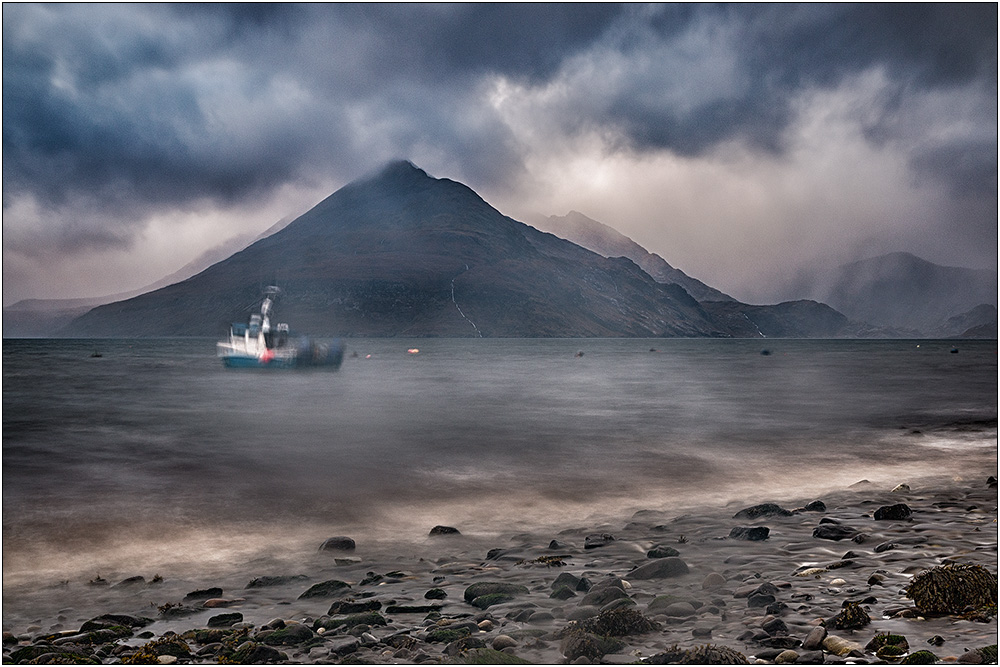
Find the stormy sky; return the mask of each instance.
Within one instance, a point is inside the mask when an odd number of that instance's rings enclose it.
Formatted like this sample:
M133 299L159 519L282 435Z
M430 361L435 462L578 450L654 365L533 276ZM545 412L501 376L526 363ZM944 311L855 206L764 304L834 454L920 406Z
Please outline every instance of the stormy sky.
M433 175L465 182L499 210L525 222L577 210L622 232L692 276L744 300L761 303L784 297L782 284L811 267L904 250L941 264L982 268L997 267L997 8L996 4L882 5L317 4L243 5L3 4L3 300L95 296L138 288L171 273L206 250L234 237L257 234L283 218L300 214L341 186L395 159L409 159Z

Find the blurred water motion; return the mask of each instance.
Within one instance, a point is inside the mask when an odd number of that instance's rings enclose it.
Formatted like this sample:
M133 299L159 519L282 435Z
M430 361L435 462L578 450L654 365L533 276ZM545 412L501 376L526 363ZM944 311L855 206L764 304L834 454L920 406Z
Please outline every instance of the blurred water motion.
M95 341L5 340L3 372L4 576L91 568L116 558L158 558L149 546L159 539L185 540L202 559L227 558L332 533L420 540L433 524L460 525L464 535L583 520L592 513L642 507L670 508L742 497L794 497L862 479L888 479L925 472L964 474L996 459L997 343L965 341L958 356L946 341L876 341L768 341L769 356L760 355L760 341L656 340L656 355L646 340L403 340L348 340L348 355L340 372L231 373L218 366L211 340L100 341L101 358L92 358Z

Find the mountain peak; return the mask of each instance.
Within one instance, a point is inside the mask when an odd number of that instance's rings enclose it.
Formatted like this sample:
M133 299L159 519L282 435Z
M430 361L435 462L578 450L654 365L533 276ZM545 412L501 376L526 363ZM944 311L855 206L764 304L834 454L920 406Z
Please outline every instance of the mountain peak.
M430 178L426 171L417 166L412 162L408 160L400 159L388 163L379 170L373 178L378 179Z

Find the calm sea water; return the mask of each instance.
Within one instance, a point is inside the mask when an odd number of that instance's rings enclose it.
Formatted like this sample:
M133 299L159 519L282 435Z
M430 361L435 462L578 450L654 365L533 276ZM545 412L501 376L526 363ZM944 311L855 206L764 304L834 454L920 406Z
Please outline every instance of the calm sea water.
M669 509L740 499L809 498L864 478L893 483L926 474L981 476L997 468L997 341L473 340L379 340L349 340L344 365L339 371L245 371L223 369L209 340L3 340L3 584L113 570L240 562L272 547L313 549L328 535L348 534L358 539L422 539L435 524L454 525L467 534L490 534L562 524L641 507Z

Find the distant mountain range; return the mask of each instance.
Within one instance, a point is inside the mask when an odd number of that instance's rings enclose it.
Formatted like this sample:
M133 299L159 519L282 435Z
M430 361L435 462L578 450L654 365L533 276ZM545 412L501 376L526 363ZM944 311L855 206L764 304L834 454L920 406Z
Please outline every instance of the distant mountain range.
M225 252L198 272L142 294L104 304L23 302L4 310L4 337L33 334L11 332L11 314L64 312L37 335L68 335L81 337L218 336L257 307L264 285L279 284L283 291L277 314L296 329L317 335L356 336L613 337L839 337L911 335L845 310L809 299L764 306L746 305L674 268L618 232L579 213L549 218L540 224L557 234L546 233L501 214L462 183L432 177L409 162L396 162L372 176L347 185L298 218L236 252ZM962 310L943 308L939 329L996 338L996 280L994 272L992 307L988 299ZM834 293L865 295L862 280ZM935 284L925 284L925 299L937 300Z
M976 334L972 329L992 323L992 337L996 337L998 286L998 271L939 266L908 253L898 252L846 264L831 270L819 271L805 278L798 288L798 294L827 303L852 319L896 330L903 335L959 336Z

